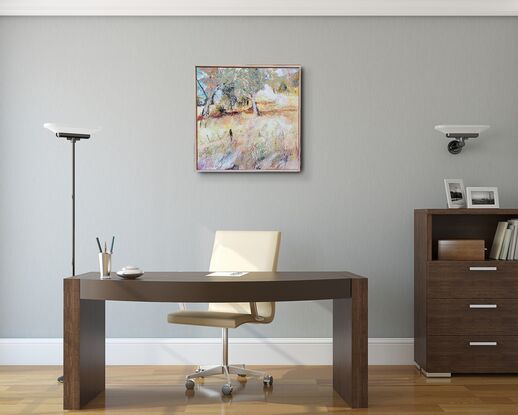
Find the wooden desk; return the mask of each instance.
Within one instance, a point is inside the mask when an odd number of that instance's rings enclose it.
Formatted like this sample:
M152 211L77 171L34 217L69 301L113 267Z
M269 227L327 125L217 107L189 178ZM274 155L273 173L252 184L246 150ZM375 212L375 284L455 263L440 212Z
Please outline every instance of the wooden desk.
M241 277L206 277L207 272L148 272L137 280L123 280L114 274L111 280L100 280L97 272L66 278L64 284L64 409L80 409L105 389L105 301L194 302L248 302L293 301L333 299L333 385L336 392L353 408L368 406L368 332L368 279L346 272L254 272Z

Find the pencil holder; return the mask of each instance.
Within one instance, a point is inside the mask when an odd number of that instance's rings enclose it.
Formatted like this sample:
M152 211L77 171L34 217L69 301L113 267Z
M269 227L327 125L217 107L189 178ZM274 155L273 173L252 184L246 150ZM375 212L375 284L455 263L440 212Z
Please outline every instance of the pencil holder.
M107 252L103 252L98 254L99 256L99 260L100 278L103 279L110 279L111 265L111 254Z

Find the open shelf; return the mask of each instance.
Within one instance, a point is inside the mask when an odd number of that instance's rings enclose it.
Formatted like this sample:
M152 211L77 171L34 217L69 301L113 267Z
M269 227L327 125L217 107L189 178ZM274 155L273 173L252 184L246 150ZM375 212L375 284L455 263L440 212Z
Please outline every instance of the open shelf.
M438 240L451 240L473 239L484 240L486 251L486 259L488 259L489 254L497 227L498 222L518 218L518 209L431 209L425 211L430 215L431 221L431 260L437 260L438 254ZM497 262L514 262L502 260Z

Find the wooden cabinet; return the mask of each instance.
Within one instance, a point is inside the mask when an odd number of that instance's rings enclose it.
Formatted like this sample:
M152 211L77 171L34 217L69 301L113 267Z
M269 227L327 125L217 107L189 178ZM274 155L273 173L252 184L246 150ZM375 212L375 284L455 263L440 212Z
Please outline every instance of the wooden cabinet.
M414 211L414 356L416 364L428 375L449 375L453 373L503 373L518 372L518 261L438 261L438 241L450 239L483 239L487 249L486 258L491 246L498 222L518 217L518 209L422 209Z

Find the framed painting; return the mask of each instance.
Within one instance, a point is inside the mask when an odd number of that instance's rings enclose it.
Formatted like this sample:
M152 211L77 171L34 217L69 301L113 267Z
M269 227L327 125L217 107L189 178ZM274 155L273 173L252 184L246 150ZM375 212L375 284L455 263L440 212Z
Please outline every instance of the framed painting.
M301 168L301 65L249 65L245 66L195 66L196 115L196 135L195 156L196 172L299 172Z

